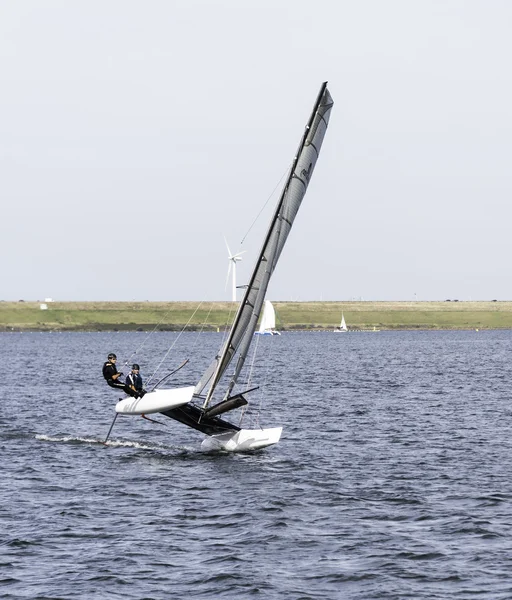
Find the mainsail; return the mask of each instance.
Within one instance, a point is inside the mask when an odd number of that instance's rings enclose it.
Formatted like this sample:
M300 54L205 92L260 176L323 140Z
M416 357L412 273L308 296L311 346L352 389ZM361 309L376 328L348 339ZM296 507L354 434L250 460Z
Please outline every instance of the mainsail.
M209 383L209 388L202 408L207 407L218 384L238 350L239 353L234 372L230 380L224 399L228 398L242 370L257 324L271 276L275 268L311 179L329 121L333 101L325 82L321 88L310 118L307 124L287 180L283 189L248 285L238 310L228 337L220 353L216 356L195 387L194 394L200 394Z

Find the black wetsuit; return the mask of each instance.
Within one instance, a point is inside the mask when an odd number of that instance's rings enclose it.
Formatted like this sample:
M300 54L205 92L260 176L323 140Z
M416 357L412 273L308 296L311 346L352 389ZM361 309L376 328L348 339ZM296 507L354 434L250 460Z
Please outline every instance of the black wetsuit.
M115 364L108 360L103 366L103 375L106 380L108 385L114 388L123 390L127 394L133 397L138 397L139 393L131 389L128 385L122 382L117 379L113 379L113 376L117 374L118 372Z
M139 393L143 391L143 383L141 375L137 373L131 373L127 376L126 381L127 385L133 385L134 389Z

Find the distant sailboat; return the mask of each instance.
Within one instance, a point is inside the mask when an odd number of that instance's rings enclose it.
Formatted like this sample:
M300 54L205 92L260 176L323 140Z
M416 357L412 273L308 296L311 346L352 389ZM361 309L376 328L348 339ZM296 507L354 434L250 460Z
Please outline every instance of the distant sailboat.
M282 334L275 329L276 325L275 312L273 305L270 301L266 300L264 304L264 308L259 330L254 333L257 335L280 335Z
M343 312L342 315L340 326L333 331L337 332L347 332L348 330L344 317Z

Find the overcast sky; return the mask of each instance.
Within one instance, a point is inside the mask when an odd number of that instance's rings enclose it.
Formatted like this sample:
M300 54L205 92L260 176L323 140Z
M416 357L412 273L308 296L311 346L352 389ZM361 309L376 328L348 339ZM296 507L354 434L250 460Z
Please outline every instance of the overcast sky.
M44 0L0 0L0 147L1 257L0 300L229 300L225 236L233 252L246 250L237 272L239 285L247 281L278 195L274 190L289 167L322 82L327 80L335 103L315 173L269 288L270 300L511 300L512 190L512 2L505 0L255 0Z

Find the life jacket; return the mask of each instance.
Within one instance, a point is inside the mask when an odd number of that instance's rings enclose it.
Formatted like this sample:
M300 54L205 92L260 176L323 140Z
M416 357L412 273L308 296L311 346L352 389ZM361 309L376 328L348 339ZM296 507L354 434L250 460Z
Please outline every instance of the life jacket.
M115 365L109 361L108 361L104 363L102 371L103 376L107 381L111 379L113 375L117 374L117 369Z

